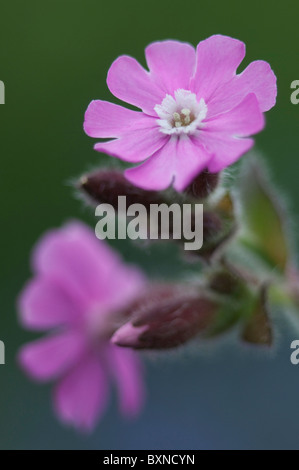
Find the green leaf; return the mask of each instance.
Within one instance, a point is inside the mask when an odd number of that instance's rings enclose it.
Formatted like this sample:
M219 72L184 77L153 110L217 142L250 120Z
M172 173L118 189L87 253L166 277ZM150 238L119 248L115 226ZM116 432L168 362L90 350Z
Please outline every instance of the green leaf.
M216 315L212 324L205 335L208 339L222 334L234 327L238 323L240 319L240 309L231 308L227 305L221 307L218 311Z
M279 200L279 197L271 186L263 170L256 160L252 160L246 165L243 172L240 177L239 188L241 199L242 223L242 242L257 253L263 260L273 268L279 268L280 272L284 272L289 258L289 243L286 231L285 222L286 215Z
M248 318L252 311L255 300L252 290L248 288L242 279L235 278L232 274L226 271L212 273L209 280L208 289L220 296L219 297L219 307L214 319L207 333L208 337L216 336L225 332L235 326L239 322L245 318Z

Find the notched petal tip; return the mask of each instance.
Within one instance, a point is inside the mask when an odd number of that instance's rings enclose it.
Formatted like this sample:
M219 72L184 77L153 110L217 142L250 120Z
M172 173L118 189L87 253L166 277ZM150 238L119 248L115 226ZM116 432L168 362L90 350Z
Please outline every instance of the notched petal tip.
M107 76L107 85L112 94L121 100L131 104L143 110L143 111L151 116L155 115L154 106L162 101L163 97L163 92L157 84L152 79L149 72L142 67L137 60L132 57L126 55L122 55L115 60L109 69Z

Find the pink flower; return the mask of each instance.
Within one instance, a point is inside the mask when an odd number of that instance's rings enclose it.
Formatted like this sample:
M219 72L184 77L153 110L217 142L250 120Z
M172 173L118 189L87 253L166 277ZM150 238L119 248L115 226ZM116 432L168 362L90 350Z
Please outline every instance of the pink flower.
M139 166L126 170L126 178L137 186L147 189L161 190L167 188L172 182L175 190L182 191L202 170L207 169L212 173L219 172L236 161L251 148L254 142L249 136L261 131L264 126L263 113L274 106L276 98L276 78L268 63L259 60L252 62L241 74L236 74L236 70L245 56L245 44L238 40L220 35L215 35L199 43L196 50L189 44L171 40L152 43L146 48L145 52L149 73L133 57L122 56L115 60L108 73L107 82L110 91L118 98L141 109L142 112L133 111L105 101L97 100L90 103L85 115L84 129L89 136L99 138L114 138L112 140L95 144L95 149L126 161L136 163L146 161Z
M20 352L19 358L22 366L32 378L41 381L58 380L54 392L54 402L55 408L62 421L84 430L91 430L107 405L109 376L115 380L119 394L120 408L123 413L129 415L137 413L142 406L144 394L141 365L135 352L112 345L108 340L119 325L118 310L126 307L128 302L132 300L144 285L144 279L138 270L124 265L119 258L106 244L97 240L91 230L82 224L73 222L58 230L54 230L45 235L34 250L33 258L34 279L30 281L21 294L19 305L22 324L33 330L55 330L46 337L24 346Z

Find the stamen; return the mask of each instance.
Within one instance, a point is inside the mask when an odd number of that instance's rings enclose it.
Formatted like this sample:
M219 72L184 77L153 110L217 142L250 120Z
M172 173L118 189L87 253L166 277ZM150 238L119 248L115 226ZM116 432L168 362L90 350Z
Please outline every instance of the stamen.
M155 106L155 110L159 118L158 122L161 127L161 132L169 135L174 134L178 135L183 134L194 134L199 128L203 126L202 122L205 118L207 113L207 107L203 99L197 100L196 95L187 90L179 89L174 92L174 96L166 95L161 104Z

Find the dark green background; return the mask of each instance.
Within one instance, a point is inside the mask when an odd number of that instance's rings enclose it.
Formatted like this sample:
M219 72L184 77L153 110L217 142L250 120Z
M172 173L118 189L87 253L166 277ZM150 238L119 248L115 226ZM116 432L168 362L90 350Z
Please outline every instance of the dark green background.
M263 152L271 168L274 180L287 192L296 229L299 220L298 141L299 107L290 103L290 82L299 78L299 59L298 6L292 1L283 1L278 8L273 1L186 1L170 0L150 1L48 0L0 1L0 78L6 85L6 104L0 106L1 204L1 224L0 337L6 344L6 366L0 366L0 448L51 448L161 449L230 448L299 448L299 369L289 363L289 342L298 337L299 333L290 329L283 329L274 353L269 354L226 344L216 350L170 360L148 360L149 399L143 414L132 423L125 422L118 416L114 397L109 410L93 435L83 437L61 426L53 416L50 403L50 387L35 385L26 379L14 363L17 347L33 336L19 328L16 317L15 298L30 274L29 255L32 245L47 228L60 225L66 218L79 217L94 225L93 216L74 197L70 180L107 159L92 150L93 140L83 134L82 125L84 111L92 98L112 99L105 82L107 70L114 59L124 53L133 55L144 64L143 49L150 41L172 38L196 43L217 32L242 39L247 45L247 54L244 65L255 59L263 59L270 62L278 78L278 105L267 114L267 127L257 138L257 148ZM167 275L175 270L179 274L181 267L174 258L173 250L133 251L129 243L124 243L119 247L127 259L139 261L150 275Z

